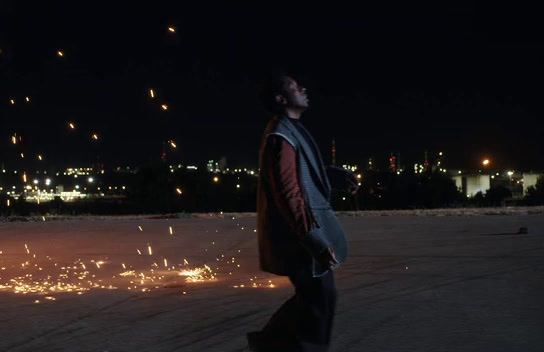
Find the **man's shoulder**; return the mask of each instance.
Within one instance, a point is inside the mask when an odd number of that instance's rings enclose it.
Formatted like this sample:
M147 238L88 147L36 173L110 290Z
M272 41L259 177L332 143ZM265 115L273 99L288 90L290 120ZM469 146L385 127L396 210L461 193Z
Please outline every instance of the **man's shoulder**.
M286 141L295 148L297 143L295 143L296 139L293 134L291 129L289 127L281 117L277 116L271 119L266 128L264 138L268 140L269 139L282 139Z

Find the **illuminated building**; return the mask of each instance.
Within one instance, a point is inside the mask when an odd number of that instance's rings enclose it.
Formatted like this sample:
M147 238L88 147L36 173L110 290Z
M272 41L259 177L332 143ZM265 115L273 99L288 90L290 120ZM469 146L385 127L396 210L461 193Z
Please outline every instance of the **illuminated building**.
M523 192L524 196L527 192L527 189L532 186L533 187L535 186L539 177L544 177L544 173L538 174L540 173L524 173L523 172L521 181L523 189Z
M458 189L464 194L468 197L474 197L478 192L482 192L484 194L490 189L491 181L491 175L477 174L471 175L456 175L452 177Z
M388 166L389 171L397 173L399 173L403 171L401 166L400 165L400 152L395 153L391 152L390 154L389 163L389 168Z
M336 165L336 153L335 140L333 136L332 143L332 165Z

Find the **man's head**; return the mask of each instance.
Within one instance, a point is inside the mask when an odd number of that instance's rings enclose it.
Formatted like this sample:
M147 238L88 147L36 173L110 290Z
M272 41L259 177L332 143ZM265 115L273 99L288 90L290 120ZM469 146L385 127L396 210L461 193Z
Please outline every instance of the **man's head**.
M306 89L301 86L291 77L284 73L276 73L271 75L262 82L259 92L259 99L267 111L276 114L281 113L286 114L292 117L298 116L309 107L309 101L306 94Z

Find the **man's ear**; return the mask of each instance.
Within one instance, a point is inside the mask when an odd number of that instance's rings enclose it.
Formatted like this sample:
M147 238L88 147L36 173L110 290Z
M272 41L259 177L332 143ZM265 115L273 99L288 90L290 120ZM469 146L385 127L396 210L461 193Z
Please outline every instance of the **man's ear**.
M278 95L275 96L275 99L276 103L280 104L281 105L285 105L287 104L287 100L283 96L278 94Z

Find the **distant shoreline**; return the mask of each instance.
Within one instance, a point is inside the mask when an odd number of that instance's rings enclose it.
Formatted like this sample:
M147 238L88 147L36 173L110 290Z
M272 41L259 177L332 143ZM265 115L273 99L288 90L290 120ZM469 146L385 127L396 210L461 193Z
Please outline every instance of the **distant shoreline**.
M544 206L522 206L518 207L499 207L477 208L455 208L433 209L379 210L343 211L337 211L336 214L341 217L366 216L476 216L499 215L539 215L544 214ZM52 215L14 216L0 217L0 222L23 222L56 221L93 220L138 220L147 219L151 220L156 219L219 219L232 217L237 218L249 218L256 217L256 212L247 212L237 213L233 212L225 213L218 213L183 213L161 214L121 215Z

